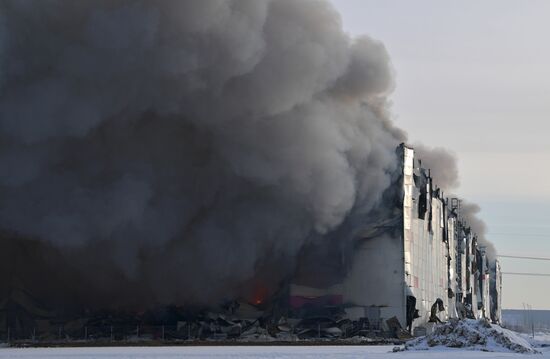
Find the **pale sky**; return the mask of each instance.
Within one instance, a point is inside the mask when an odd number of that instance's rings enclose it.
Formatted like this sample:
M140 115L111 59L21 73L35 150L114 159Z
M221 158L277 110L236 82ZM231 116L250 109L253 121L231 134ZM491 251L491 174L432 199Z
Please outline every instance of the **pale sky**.
M477 1L425 0L331 0L341 14L344 27L351 35L368 34L384 43L391 57L396 74L396 89L392 97L395 120L400 127L408 131L412 143L419 141L432 146L445 146L458 156L461 175L460 195L482 206L482 217L489 226L489 238L495 243L500 254L550 256L550 120L550 0L485 0ZM531 277L504 275L503 308L522 308L526 302L539 309L550 309L550 277ZM502 258L503 271L550 273L550 263Z

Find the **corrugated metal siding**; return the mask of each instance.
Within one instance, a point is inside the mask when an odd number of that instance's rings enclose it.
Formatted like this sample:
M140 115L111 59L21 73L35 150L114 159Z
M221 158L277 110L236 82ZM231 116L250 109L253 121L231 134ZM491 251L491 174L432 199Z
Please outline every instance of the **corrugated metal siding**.
M454 208L450 210L438 191L434 191L430 177L425 170L415 167L414 149L403 147L403 169L402 236L388 233L363 241L354 252L353 263L344 284L344 302L366 308L372 306L380 307L380 315L383 320L396 315L402 326L406 328L406 297L409 290L416 298L416 307L419 311L420 317L413 322L413 327L425 325L429 320L431 307L439 297L443 302L447 312L437 314L442 320L458 316L456 301L470 296L474 315L483 315L481 310L478 314L477 296L483 298L483 306L489 308L488 285L480 286L480 275L486 272L476 260L475 256L477 249L476 238L465 229Z

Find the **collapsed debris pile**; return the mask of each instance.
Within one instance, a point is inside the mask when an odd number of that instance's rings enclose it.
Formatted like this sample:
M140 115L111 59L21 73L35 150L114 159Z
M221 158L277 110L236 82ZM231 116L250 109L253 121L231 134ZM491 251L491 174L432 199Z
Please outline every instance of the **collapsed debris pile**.
M321 309L315 308L303 309L298 313L286 310L274 304L255 305L245 302L231 301L216 309L181 307L176 306L162 307L140 313L120 311L103 311L83 313L69 318L51 316L45 319L36 313L39 307L29 296L25 302L16 297L14 301L20 309L11 312L8 322L4 323L8 331L0 329L0 340L13 343L48 343L67 344L75 341L118 342L170 341L213 342L313 342L336 341L353 344L369 343L378 344L395 344L402 343L404 331L395 317L388 320L369 321L367 317L356 320L347 319L344 307L339 306Z
M472 319L457 320L453 320L435 327L433 332L426 336L410 341L404 346L403 350L425 350L436 347L461 348L494 352L538 353L540 353L531 346L529 342L517 334L509 330L491 324L485 319L476 320Z

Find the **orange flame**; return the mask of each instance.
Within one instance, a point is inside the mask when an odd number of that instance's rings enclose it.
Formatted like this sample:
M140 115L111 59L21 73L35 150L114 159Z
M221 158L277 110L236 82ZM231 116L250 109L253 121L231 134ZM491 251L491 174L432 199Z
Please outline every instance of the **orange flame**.
M265 286L261 285L256 285L255 289L254 290L251 303L258 305L262 304L268 296L269 295L269 291L268 290Z

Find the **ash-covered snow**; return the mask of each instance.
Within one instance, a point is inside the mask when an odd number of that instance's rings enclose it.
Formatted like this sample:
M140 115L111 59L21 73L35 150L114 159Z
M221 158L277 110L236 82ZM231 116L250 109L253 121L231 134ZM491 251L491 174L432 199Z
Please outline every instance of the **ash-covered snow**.
M446 323L436 326L433 332L426 336L415 339L407 343L402 350L426 350L437 347L459 348L495 352L510 352L532 354L539 353L525 338L514 332L492 324L483 319L479 320L467 319L465 320L452 320Z

